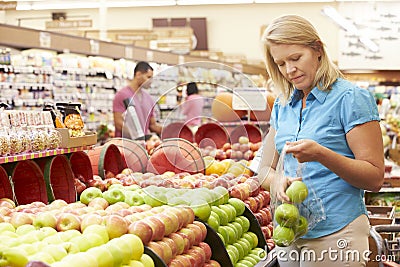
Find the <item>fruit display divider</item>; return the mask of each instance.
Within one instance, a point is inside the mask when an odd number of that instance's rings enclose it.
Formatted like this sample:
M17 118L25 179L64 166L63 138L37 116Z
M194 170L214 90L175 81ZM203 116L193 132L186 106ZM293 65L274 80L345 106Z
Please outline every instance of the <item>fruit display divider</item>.
M148 255L153 259L155 267L168 267L166 263L151 249L146 246L144 246L144 253Z
M263 233L261 229L261 227L258 221L252 211L246 206L243 215L244 216L248 219L249 219L250 223L249 231L250 231L256 234L258 238L258 247L263 248L267 254L268 253L269 253L268 247Z
M201 220L196 217L196 220L201 222L206 226L207 230L207 234L205 239L204 242L206 242L211 248L212 253L211 258L212 259L220 263L221 266L226 267L233 267L233 265L230 259L227 251L225 247L223 242L214 229L205 222Z

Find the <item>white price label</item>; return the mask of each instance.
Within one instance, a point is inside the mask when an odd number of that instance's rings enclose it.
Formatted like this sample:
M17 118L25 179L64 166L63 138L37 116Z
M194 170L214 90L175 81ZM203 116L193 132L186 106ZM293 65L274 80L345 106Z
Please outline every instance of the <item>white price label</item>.
M146 54L146 60L149 61L153 61L154 57L154 55L153 51L147 51Z
M125 49L125 58L130 59L133 57L133 48L129 46L126 46Z
M185 63L185 59L183 55L179 55L178 58L178 64L184 64Z
M100 43L98 41L94 40L90 40L90 46L92 55L93 54L99 54L100 48Z
M233 88L233 96L232 105L233 109L238 110L245 110L262 111L267 109L267 93L266 89L262 88Z
M50 48L51 46L51 37L50 33L46 32L40 32L39 37L39 41L40 47L46 48Z

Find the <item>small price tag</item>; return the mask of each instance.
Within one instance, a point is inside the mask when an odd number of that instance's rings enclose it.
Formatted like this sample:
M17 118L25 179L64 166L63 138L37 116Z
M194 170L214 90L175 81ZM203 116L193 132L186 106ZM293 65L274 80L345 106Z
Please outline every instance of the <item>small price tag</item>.
M133 48L129 46L126 46L125 49L125 58L129 59L133 58Z
M100 43L98 41L94 40L90 40L90 46L92 55L93 54L99 54L100 48Z
M40 47L45 48L50 48L51 46L51 37L50 33L46 32L40 32L39 35L39 43Z
M147 51L146 54L146 60L149 61L153 61L154 57L154 55L153 51Z
M184 64L185 63L185 59L183 55L179 55L178 58L178 64Z

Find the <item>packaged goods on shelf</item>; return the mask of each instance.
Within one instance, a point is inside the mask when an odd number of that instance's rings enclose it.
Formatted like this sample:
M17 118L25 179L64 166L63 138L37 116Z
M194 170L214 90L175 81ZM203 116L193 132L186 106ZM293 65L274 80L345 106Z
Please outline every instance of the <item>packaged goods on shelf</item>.
M17 155L23 153L42 151L49 149L55 149L59 147L61 143L61 136L54 128L53 120L49 111L28 111L4 110L0 112L1 116L0 125L0 156Z

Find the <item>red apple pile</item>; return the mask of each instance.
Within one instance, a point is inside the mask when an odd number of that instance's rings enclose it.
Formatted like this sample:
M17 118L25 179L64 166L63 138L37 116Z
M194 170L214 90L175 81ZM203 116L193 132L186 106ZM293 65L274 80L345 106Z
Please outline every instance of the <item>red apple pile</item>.
M146 150L149 155L153 155L152 154L155 148L159 146L162 142L160 138L156 135L152 135L145 143L144 145Z
M250 196L244 201L246 205L252 212L256 218L260 226L267 243L269 250L273 249L275 245L272 237L273 233L273 229L272 212L270 206L270 193L262 189L257 195Z
M248 141L250 140L246 137L241 135L237 143L225 143L222 148L217 148L210 146L205 147L200 149L203 156L211 156L218 160L230 159L239 160L245 159L243 160L250 160L254 158L256 151L262 146L262 142L253 143Z
M207 234L207 230L204 224L198 221L194 221L176 232L172 233L158 241L150 241L147 246L151 249L169 266L203 266L206 264L210 264L212 254L210 246L204 242L204 240ZM214 266L220 266L218 262L213 261Z

